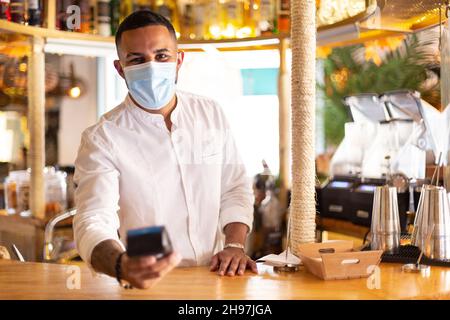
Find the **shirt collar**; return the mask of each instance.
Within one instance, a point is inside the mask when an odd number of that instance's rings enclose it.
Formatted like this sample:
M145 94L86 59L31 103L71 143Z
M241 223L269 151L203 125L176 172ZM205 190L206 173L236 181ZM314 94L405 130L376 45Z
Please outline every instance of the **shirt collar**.
M125 102L129 111L137 118L142 120L146 123L148 121L156 125L159 123L164 122L164 117L160 114L152 113L148 112L137 106L135 102L131 98L129 94L126 97ZM170 116L172 124L176 126L178 123L179 114L181 107L181 103L180 94L176 93L177 104Z

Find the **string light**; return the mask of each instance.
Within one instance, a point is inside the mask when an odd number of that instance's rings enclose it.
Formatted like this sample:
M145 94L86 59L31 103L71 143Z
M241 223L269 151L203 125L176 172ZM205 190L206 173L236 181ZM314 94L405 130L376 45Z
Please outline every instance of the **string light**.
M80 97L81 93L81 88L78 86L76 86L69 89L69 95L70 97L75 99Z

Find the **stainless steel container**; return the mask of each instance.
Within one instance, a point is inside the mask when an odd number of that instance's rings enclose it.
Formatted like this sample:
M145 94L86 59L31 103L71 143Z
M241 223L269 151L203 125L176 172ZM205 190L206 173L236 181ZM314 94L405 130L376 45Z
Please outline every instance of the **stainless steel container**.
M420 248L426 257L438 260L450 260L450 206L448 196L445 188L440 186L424 185L422 189L418 207L414 224L414 228L412 238L412 244ZM430 239L429 243L426 238Z
M397 191L396 187L391 187L386 185L377 187L375 191L372 213L371 234L371 250L382 250L387 253L394 253L398 251L400 244L400 231L401 233L397 196Z

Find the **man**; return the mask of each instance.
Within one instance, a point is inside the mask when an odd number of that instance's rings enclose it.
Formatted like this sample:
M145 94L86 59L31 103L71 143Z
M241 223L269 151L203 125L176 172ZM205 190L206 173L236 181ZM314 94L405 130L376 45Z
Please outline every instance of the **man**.
M94 270L117 278L119 282L139 288L148 288L178 264L185 266L210 265L210 270L222 275L242 275L247 268L257 272L256 264L245 253L243 246L253 221L253 193L222 110L213 100L176 90L176 80L185 54L178 50L174 28L164 17L147 10L134 12L121 23L116 34L116 43L119 60L114 62L116 70L126 82L130 94L123 103L102 117L99 122L83 133L75 165L76 200L77 212L74 221L74 233L80 255ZM158 260L152 256L137 258L129 257L125 251L126 231L152 225L164 225L168 230L175 252L169 256Z

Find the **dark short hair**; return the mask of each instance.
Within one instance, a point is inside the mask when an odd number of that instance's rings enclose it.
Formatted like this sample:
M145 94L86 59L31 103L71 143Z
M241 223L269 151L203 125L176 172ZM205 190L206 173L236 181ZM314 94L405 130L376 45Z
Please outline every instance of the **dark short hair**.
M134 12L125 18L119 26L115 36L115 43L118 48L123 32L136 29L143 27L154 25L160 25L166 27L169 31L172 36L176 39L176 33L174 28L170 21L163 16L147 9L139 10Z

